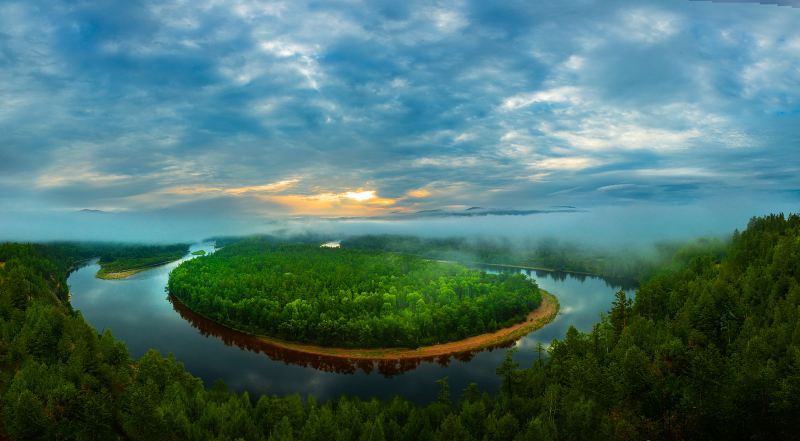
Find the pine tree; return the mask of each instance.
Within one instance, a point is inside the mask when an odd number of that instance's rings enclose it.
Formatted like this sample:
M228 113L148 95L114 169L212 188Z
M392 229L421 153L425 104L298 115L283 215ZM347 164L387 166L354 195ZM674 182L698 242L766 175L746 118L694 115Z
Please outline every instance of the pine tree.
M628 299L624 290L622 289L615 294L615 298L612 304L612 309L610 315L610 320L618 335L628 326L628 319L631 315L632 303L632 299Z

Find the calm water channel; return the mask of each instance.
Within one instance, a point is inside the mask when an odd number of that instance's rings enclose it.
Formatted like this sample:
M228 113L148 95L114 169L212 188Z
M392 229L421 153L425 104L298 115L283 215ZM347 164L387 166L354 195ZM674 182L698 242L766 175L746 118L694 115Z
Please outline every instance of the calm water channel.
M416 402L427 402L434 399L437 391L435 381L447 376L454 394L473 382L485 390L495 391L499 385L495 372L507 349L501 348L444 359L425 360L397 365L352 364L296 354L264 346L245 336L229 332L192 314L170 301L165 290L169 272L183 261L195 257L190 255L183 260L142 272L124 280L100 280L93 276L100 267L95 264L86 266L70 274L71 303L99 332L108 329L127 344L131 356L138 358L151 347L164 354L173 353L190 371L210 385L221 378L232 390L249 390L252 396L259 394L312 394L323 401L341 394L383 398L399 395ZM555 338L562 338L570 325L587 332L599 319L600 313L608 310L617 287L599 278L581 277L561 273L533 272L529 276L559 299L562 310L554 321L517 342L519 350L514 358L525 368L537 359L535 348L538 341L546 345ZM212 244L197 244L190 249L213 252Z

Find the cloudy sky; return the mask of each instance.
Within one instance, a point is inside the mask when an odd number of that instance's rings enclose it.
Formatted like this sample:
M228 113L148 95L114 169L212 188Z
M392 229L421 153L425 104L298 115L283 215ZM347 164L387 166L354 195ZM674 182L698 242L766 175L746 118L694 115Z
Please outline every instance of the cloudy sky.
M87 209L124 213L218 213L263 216L368 216L433 209L461 210L472 206L540 210L567 205L589 210L607 206L700 204L730 200L747 211L748 205L794 207L800 199L800 9L796 2L614 1L369 1L269 2L238 0L148 1L0 1L0 211L6 219Z

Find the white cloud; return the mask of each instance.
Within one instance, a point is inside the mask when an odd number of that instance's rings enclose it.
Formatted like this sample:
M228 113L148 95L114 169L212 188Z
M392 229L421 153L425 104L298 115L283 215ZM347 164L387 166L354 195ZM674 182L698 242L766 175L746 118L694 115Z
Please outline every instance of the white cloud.
M67 174L62 174L55 171L48 172L37 177L35 183L36 187L43 188L51 188L77 184L92 186L103 186L123 182L132 178L130 175L118 174L105 174L92 170L87 166L77 170L72 170Z
M427 167L450 168L475 167L481 165L482 161L480 158L472 156L448 157L441 156L443 157L425 157L416 159L411 162L414 167Z
M299 44L278 40L274 40L272 41L262 41L259 45L260 49L270 54L280 57L291 57L296 55L307 56L313 53L312 49Z
M602 192L611 192L621 190L625 190L635 188L639 185L631 184L611 184L613 185L608 185L597 188L597 191Z
M564 140L574 147L585 150L594 151L625 149L673 150L689 148L692 142L701 136L701 131L695 128L684 130L673 130L641 126L633 124L617 124L606 122L603 117L594 120L590 119L583 122L579 127L568 130L555 130L545 127L544 131L550 136Z
M468 24L467 19L457 11L452 9L446 9L436 8L438 9L429 10L427 14L431 19L436 27L443 32L450 33L457 32Z
M603 161L596 158L588 157L557 157L544 159L531 163L530 167L535 169L575 171L598 166L603 164Z
M575 55L571 55L562 65L569 70L576 71L581 70L586 64L586 58L581 56Z
M477 138L477 135L474 133L465 132L457 135L453 140L457 143L465 142L473 140Z
M513 110L529 106L533 104L542 103L568 103L577 104L580 100L580 91L577 87L566 86L556 88L521 94L514 95L506 98L501 105L501 109L506 111Z
M714 177L719 176L719 174L713 171L704 168L696 167L666 167L664 168L643 168L629 171L631 174L643 177Z
M680 29L680 20L676 15L667 12L650 9L638 9L624 12L620 18L622 26L617 31L618 35L625 39L631 40L646 44L651 44L661 42L675 35Z

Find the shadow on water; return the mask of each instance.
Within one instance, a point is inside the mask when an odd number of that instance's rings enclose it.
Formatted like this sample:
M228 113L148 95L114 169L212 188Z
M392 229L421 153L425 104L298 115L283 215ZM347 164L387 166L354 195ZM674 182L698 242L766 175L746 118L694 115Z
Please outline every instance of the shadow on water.
M444 367L448 366L452 359L464 362L472 360L477 353L502 348L506 348L514 346L516 342L512 341L486 347L476 350L470 350L438 356L411 358L405 358L396 360L368 359L357 359L329 356L304 352L276 345L252 335L241 332L221 325L216 322L194 312L173 296L169 294L168 299L175 311L205 337L213 336L219 339L227 346L234 346L248 351L266 354L270 359L300 366L313 368L322 371L343 374L354 374L360 371L367 374L377 372L386 377L391 377L417 368L423 362L435 363Z

